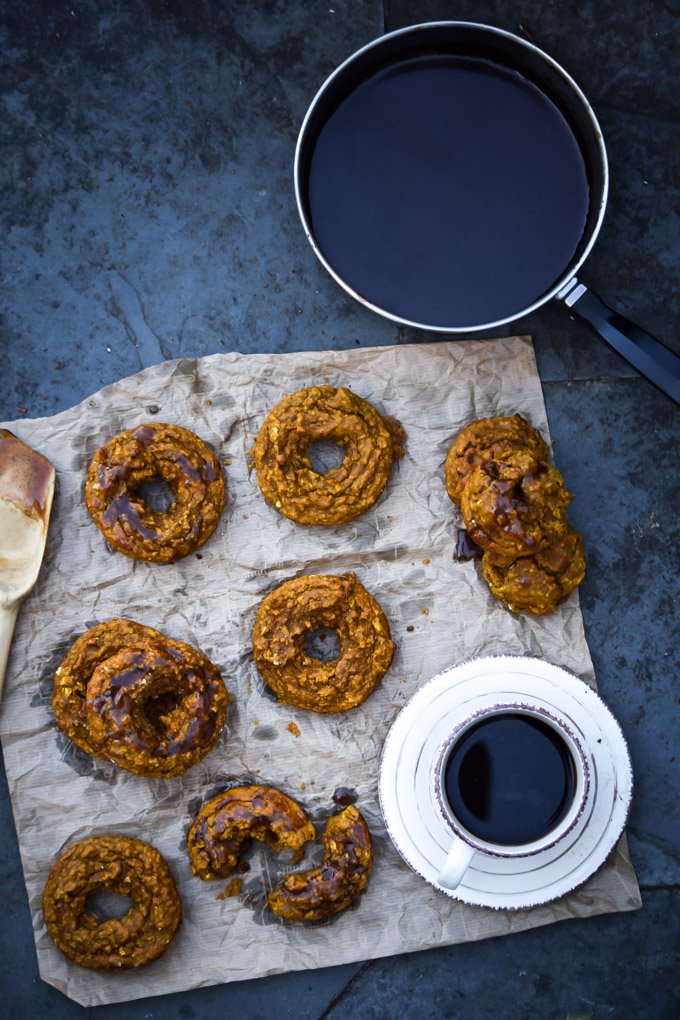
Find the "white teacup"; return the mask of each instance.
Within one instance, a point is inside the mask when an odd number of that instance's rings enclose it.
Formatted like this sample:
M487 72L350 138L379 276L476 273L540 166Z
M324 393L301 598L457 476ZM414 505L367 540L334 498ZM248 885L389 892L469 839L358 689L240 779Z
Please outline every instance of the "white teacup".
M445 888L456 889L476 853L504 858L519 858L539 853L563 840L576 823L586 803L590 782L588 764L581 746L565 720L542 706L523 700L483 707L457 725L439 746L432 774L435 801L442 818L452 833L452 844L437 880Z

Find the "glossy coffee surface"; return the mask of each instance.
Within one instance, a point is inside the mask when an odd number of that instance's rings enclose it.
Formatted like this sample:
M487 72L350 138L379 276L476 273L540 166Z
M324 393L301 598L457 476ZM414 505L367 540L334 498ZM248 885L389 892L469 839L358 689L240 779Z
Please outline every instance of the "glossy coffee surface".
M519 73L481 58L443 54L408 58L384 68L356 86L327 119L318 136L310 161L307 198L313 233L323 255L339 276L362 296L394 315L423 325L461 327L483 324L518 313L541 297L561 277L575 253L585 227L590 197L585 166L570 126L553 102Z
M444 774L444 791L453 814L472 835L484 841L504 846L518 846L542 839L563 820L573 801L576 782L575 766L570 751L562 738L552 726L530 714L508 712L490 716L468 729L454 745L448 757Z

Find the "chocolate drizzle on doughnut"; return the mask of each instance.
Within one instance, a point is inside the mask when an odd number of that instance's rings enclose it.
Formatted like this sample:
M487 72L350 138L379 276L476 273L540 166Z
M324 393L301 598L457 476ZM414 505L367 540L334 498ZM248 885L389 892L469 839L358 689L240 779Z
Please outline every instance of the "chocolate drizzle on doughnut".
M187 555L202 545L215 530L225 503L226 489L218 462L209 447L195 434L178 426L159 423L143 425L118 434L96 452L89 467L85 491L86 504L93 519L112 547L130 557L160 563L170 563ZM164 512L151 508L140 494L141 487L157 478L163 479L172 494L170 505Z
M53 704L57 724L79 747L98 757L107 758L129 771L150 777L169 777L179 775L198 762L212 749L224 725L229 698L219 670L198 650L184 643L171 640L152 628L124 620L113 620L94 627L81 636L68 651L55 674Z
M138 503L133 503L128 494L113 498L101 517L102 524L108 529L113 529L119 524L128 531L137 535L145 542L156 543L161 537L158 529L151 526L142 519L142 512Z
M366 886L373 862L372 840L364 819L356 807L351 806L329 819L322 837L325 857L319 866L308 871L288 874L267 897L268 906L278 916L288 920L310 922L324 920L349 906L360 894Z
M306 842L314 839L314 828L303 808L294 800L275 788L251 785L232 788L212 798L200 811L189 830L187 845L193 873L203 880L209 880L217 876L226 877L239 865L255 839L267 844L276 853L286 849L299 853Z
M560 472L548 462L548 447L538 432L518 414L509 417L480 419L466 426L454 440L446 458L445 477L448 495L460 508L466 530L458 535L464 534L472 556L475 545L482 553L483 574L493 594L512 610L542 615L553 611L583 579L585 572L585 556L582 538L568 523L566 511L572 497L566 488ZM455 559L470 559L468 550L457 550Z
M285 849L294 851L296 862L302 857L304 845L315 838L313 826L303 808L276 788L249 785L232 788L214 797L200 810L189 830L187 846L192 869L195 875L204 880L228 877L235 869L242 870L243 858L255 838L277 853ZM321 840L325 851L320 866L301 872L287 874L267 897L267 905L279 917L293 921L321 921L348 907L365 888L373 862L372 840L364 819L356 807L349 806L328 820Z
M459 432L448 452L445 465L445 480L448 495L455 504L459 506L463 486L471 470L483 461L490 463L498 459L503 459L508 453L520 449L535 456L540 461L549 459L549 449L539 432L518 414L506 417L482 418L472 422Z

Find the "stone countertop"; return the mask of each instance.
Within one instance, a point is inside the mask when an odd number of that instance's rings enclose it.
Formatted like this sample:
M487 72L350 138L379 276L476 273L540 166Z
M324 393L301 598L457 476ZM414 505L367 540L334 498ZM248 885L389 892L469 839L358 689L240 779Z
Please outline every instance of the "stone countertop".
M595 108L607 143L612 179L605 227L580 276L608 302L680 352L680 131L677 108L680 14L679 0L625 0L613 6L588 0L574 8L542 0L446 4L440 0L328 0L324 3L277 0L58 0L0 1L3 72L2 95L4 280L0 348L0 417L41 416L63 410L104 385L163 359L228 351L285 351L412 342L423 336L380 319L350 300L318 265L300 229L292 189L292 161L298 126L317 87L343 58L382 32L420 21L453 18L484 22L521 34L552 54L577 79ZM557 462L575 496L569 517L586 536L590 564L580 601L601 693L618 718L630 745L637 783L628 836L645 903L641 911L555 925L499 939L319 971L304 972L91 1010L77 1006L38 979L31 926L4 773L0 787L4 906L0 929L0 985L8 1018L110 1016L110 1020L287 1016L315 1018L566 1018L568 1014L659 1020L677 1015L680 861L678 676L680 672L678 485L680 410L554 303L511 327L533 335Z

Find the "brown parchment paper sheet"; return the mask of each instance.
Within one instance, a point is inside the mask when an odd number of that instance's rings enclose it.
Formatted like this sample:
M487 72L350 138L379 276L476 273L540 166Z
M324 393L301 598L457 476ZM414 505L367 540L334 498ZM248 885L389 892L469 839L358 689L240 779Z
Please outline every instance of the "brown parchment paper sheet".
M576 592L552 616L514 616L491 597L475 563L451 560L459 518L444 489L443 462L454 433L475 417L520 412L547 436L545 409L530 338L513 337L492 341L462 341L346 351L264 355L229 354L164 363L108 387L72 409L49 418L8 423L13 433L54 461L58 486L41 577L18 618L0 718L0 733L32 914L41 977L81 1004L96 1005L291 970L320 967L494 936L568 918L637 908L641 898L623 839L600 871L583 888L553 904L527 911L501 912L462 905L433 889L406 867L384 833L377 797L378 764L383 740L400 707L423 682L449 665L488 653L521 653L545 658L595 683ZM136 620L199 647L221 668L233 700L227 725L214 752L181 778L156 781L134 776L76 750L55 727L50 702L53 672L70 643L88 626L118 615ZM371 881L359 903L323 927L285 927L263 908L262 883L269 889L289 863L255 845L239 897L217 899L227 882L204 883L192 877L184 847L186 831L199 805L234 777L270 782L300 800L318 825L339 808L331 800L336 787L353 788L375 839L376 859ZM320 383L347 386L402 422L407 432L407 448L378 503L357 521L332 529L299 527L264 503L248 455L266 412L287 392ZM385 608L396 646L394 662L378 690L360 708L340 716L321 716L278 705L264 687L251 658L251 632L258 603L280 581L302 573L354 571ZM224 464L229 501L215 535L199 552L171 566L136 562L109 550L83 505L86 465L97 447L121 430L151 420L184 424L210 443ZM135 836L153 843L167 859L177 880L184 906L184 925L164 956L141 971L103 975L73 966L51 943L42 919L41 891L55 857L74 840L105 832Z

